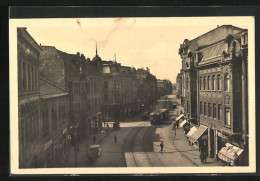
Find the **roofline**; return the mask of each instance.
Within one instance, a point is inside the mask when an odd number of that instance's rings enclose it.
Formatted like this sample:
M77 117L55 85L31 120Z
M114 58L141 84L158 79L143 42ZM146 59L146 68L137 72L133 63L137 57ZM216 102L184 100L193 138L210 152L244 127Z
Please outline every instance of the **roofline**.
M41 47L30 34L27 30L27 27L17 27L17 31L19 29L23 29L24 31L32 40L38 47L41 51Z
M248 29L244 29L231 25L222 25L209 31L189 41L191 42L205 35L210 33L215 30L222 27L227 26L228 27L229 26L233 27L237 29L243 30L247 30Z
M50 81L45 79L42 77L40 77L40 81L41 80L57 88L58 88L67 93L66 90L58 86Z

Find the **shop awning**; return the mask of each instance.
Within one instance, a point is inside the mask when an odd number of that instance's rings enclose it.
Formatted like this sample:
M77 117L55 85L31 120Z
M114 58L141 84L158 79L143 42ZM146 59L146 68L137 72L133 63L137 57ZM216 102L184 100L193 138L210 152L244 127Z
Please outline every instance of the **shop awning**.
M229 163L231 163L231 165L234 165L234 161L242 154L243 150L243 149L240 148L233 145L229 143L226 143L225 147L224 147L219 151L218 156L220 159Z
M189 137L191 137L193 133L194 133L198 130L194 125L194 128L193 126L187 134L187 137L191 138Z
M186 118L185 120L180 123L179 126L180 128L184 126L187 122Z
M184 115L182 113L177 119L176 117L176 121L180 120L183 116L184 118Z
M207 127L202 125L200 125L200 126L197 130L197 131L193 133L189 139L191 142L195 142L204 134L207 129Z

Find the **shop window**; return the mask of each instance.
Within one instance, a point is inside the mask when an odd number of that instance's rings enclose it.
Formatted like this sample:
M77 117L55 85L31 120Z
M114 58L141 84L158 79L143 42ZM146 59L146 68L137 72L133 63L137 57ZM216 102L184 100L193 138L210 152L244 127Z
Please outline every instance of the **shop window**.
M200 102L200 114L203 114L203 104L204 103Z
M221 104L218 104L218 120L221 120L222 111L221 108Z
M227 73L224 77L224 89L225 91L229 91L230 89L230 79Z
M231 123L231 119L230 108L227 108L226 106L225 111L225 124L226 126L230 126Z
M213 107L213 118L216 118L216 104L214 102Z
M204 102L204 116L208 115L207 114L207 104L208 103Z
M211 117L211 103L208 103L208 117Z

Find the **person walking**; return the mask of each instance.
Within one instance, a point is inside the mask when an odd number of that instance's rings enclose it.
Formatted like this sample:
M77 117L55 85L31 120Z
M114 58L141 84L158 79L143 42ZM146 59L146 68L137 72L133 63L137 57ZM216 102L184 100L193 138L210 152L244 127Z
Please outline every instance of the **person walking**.
M160 144L161 149L161 153L162 155L164 145L163 144L163 140Z
M94 135L93 138L93 142L95 145L96 141L96 135Z
M114 138L115 144L117 141L117 135L115 133Z
M173 134L173 138L175 138L177 129L176 128L177 124L176 126L176 122L175 121L172 128Z

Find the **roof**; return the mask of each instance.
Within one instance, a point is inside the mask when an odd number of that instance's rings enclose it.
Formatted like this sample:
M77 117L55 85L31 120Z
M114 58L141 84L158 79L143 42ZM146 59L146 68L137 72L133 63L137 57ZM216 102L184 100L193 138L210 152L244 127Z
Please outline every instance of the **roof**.
M223 51L225 51L226 45L225 47L225 43L226 42L222 41L221 42L205 48L199 51L202 53L202 57L201 61L204 62L202 61L206 61L210 59L222 56Z
M43 98L48 98L62 96L69 94L63 89L44 79L42 78L40 78L40 97Z
M36 50L40 52L41 50L41 46L39 45L38 44L35 40L28 32L26 27L19 27L21 28L17 28L17 31L21 33L21 36L22 34L24 38L28 41L34 46Z
M233 34L242 33L240 32L245 31L241 28L240 28L230 25L223 25L216 28L189 41L189 48L191 53L194 53L199 49L197 48L206 47L213 44L213 43L218 42L226 38L228 35Z

